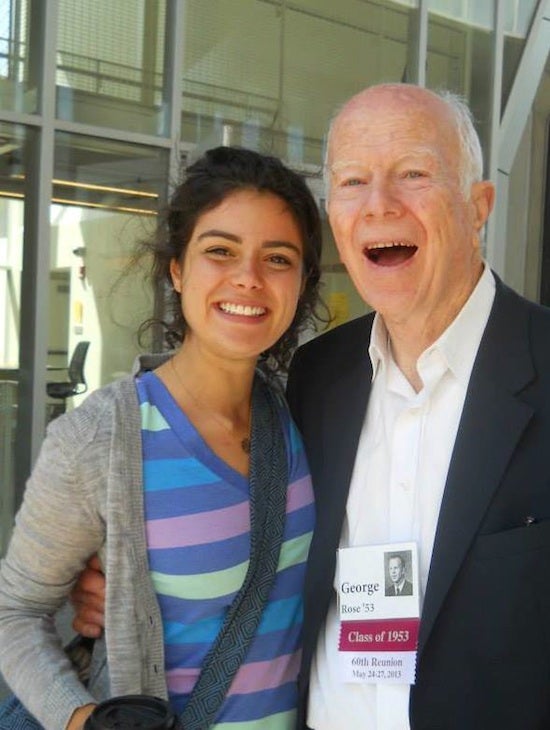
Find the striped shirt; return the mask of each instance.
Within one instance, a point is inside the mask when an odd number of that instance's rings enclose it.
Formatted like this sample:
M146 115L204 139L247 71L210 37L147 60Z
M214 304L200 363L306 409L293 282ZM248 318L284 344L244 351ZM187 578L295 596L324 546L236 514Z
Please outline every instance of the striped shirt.
M242 584L247 570L250 546L249 481L225 463L207 445L154 373L147 373L138 380L138 393L141 406L144 483L144 502L149 565L163 620L166 676L170 701L176 711L181 712L198 677L202 663L220 629L227 609ZM289 479L286 523L276 578L258 629L244 662L235 677L214 726L218 730L289 730L294 727L297 698L296 683L300 660L303 579L314 519L313 496L308 468L301 440L286 410L281 413L289 460Z

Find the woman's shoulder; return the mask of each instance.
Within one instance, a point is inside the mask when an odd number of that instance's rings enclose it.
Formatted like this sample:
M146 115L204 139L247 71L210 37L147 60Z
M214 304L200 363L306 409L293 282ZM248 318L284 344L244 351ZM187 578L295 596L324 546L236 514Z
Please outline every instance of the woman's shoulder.
M114 427L128 427L132 425L133 420L139 420L139 407L134 376L126 376L94 391L77 407L52 421L48 427L48 435L56 436L74 444L86 444L93 440L100 438L103 432L109 438Z

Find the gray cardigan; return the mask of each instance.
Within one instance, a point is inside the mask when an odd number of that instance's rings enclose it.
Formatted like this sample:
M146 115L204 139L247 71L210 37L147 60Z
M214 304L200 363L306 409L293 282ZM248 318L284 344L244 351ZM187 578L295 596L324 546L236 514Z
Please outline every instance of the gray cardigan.
M7 555L0 565L0 670L15 693L47 730L64 728L76 707L114 695L144 693L166 697L161 615L149 577L144 529L140 416L134 381L130 376L94 392L80 407L52 421L27 487ZM105 648L102 659L95 656L89 691L84 688L65 656L52 619L55 612L64 603L88 556L98 551L106 573Z

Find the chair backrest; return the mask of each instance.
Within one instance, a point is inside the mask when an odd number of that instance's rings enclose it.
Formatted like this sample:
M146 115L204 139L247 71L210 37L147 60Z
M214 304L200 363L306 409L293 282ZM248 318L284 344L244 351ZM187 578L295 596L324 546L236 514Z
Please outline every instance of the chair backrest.
M81 384L86 385L86 382L84 374L84 367L88 349L90 344L90 341L80 341L76 346L73 352L68 368L68 373L69 379L74 385Z

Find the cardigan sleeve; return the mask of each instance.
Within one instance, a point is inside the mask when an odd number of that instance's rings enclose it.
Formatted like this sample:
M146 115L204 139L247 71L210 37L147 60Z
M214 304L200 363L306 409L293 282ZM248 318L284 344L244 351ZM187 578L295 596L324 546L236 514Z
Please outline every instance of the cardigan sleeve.
M47 730L64 728L76 707L94 701L77 677L64 653L55 627L54 614L64 604L78 574L91 554L98 551L104 540L104 521L101 514L101 483L98 456L101 452L101 439L95 439L90 424L89 414L83 418L77 410L57 419L51 425L32 474L28 481L22 505L17 515L11 541L5 558L0 565L0 669L11 689Z

